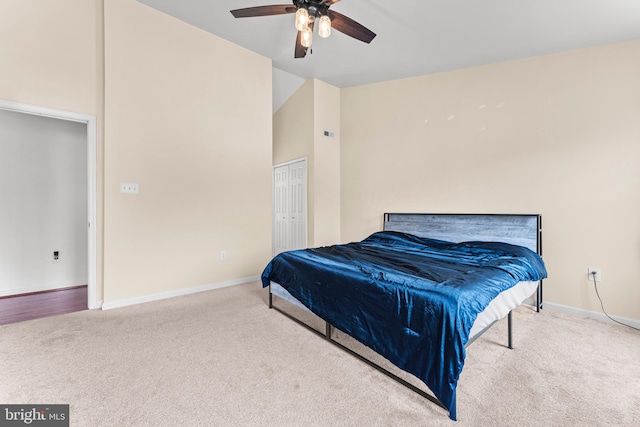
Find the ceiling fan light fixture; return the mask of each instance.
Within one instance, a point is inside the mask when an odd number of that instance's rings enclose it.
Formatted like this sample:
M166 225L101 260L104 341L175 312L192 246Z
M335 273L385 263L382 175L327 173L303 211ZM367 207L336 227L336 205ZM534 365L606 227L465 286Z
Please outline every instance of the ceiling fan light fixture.
M323 38L326 38L330 36L331 32L331 19L326 15L322 15L319 20L318 35Z
M303 8L299 8L296 13L295 20L295 28L299 31L304 31L308 29L309 19L309 15L307 10Z
M312 44L312 38L313 38L312 34L313 34L311 29L307 28L306 30L302 31L301 36L301 45L306 48L309 48Z
M296 40L294 54L294 58L305 58L312 45L314 27L317 20L319 37L325 38L330 36L334 29L350 37L368 44L376 37L375 33L352 19L337 12L330 11L330 7L341 0L294 0L289 5L283 4L257 6L231 10L231 14L236 18L242 18L277 15L295 15Z

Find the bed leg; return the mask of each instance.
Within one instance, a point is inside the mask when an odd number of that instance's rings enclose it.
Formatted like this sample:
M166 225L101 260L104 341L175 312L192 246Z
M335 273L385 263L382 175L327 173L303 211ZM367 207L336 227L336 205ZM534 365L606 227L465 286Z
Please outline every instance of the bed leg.
M326 322L326 327L325 336L327 340L331 340L331 327L330 323Z
M512 312L511 310L508 314L508 347L509 349L513 349L512 336Z
M271 289L269 286L269 305L268 305L270 309L273 308L273 294L271 293Z
M543 307L543 282L541 279L537 288L536 297L536 310L539 314L540 311Z

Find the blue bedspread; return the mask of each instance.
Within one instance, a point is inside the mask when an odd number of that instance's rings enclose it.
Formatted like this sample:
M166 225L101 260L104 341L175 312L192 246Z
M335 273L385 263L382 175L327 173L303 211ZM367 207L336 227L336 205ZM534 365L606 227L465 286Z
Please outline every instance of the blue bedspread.
M456 244L395 232L378 232L360 242L280 253L268 264L262 275L262 282L265 287L272 281L278 283L313 312L334 326L376 351L397 366L421 379L448 410L452 419L456 420L456 386L465 360L465 348L471 328L478 314L501 292L521 281L537 281L547 277L544 263L536 253L523 247L494 242L467 242Z

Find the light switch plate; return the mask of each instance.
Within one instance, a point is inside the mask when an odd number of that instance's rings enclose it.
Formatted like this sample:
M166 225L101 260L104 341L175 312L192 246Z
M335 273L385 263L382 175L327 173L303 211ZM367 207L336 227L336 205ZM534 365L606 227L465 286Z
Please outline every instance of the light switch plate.
M121 182L120 185L120 193L127 194L138 194L139 192L139 184L137 183L131 183Z

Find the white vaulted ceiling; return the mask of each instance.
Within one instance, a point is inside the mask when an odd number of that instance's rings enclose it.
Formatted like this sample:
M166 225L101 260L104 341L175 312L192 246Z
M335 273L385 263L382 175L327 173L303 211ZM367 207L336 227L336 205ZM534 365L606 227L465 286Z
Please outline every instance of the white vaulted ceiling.
M357 21L378 35L369 45L334 30L330 38L320 39L315 32L312 53L301 59L294 59L295 32L293 14L235 19L229 10L255 6L293 3L285 0L137 0L145 4L271 59L275 68L284 72L274 72L274 106L287 97L286 92L304 79L315 78L338 87L346 87L446 71L640 38L640 0L372 0L341 0L330 8Z

